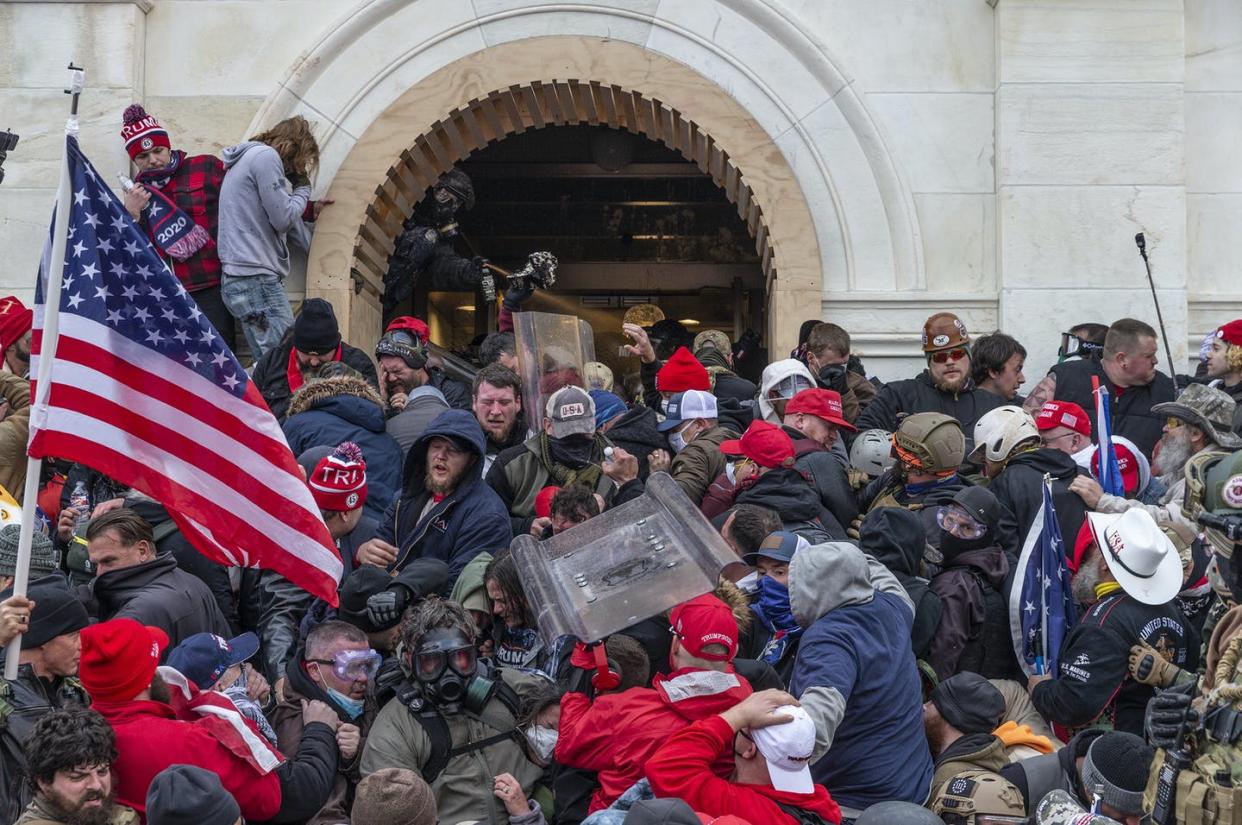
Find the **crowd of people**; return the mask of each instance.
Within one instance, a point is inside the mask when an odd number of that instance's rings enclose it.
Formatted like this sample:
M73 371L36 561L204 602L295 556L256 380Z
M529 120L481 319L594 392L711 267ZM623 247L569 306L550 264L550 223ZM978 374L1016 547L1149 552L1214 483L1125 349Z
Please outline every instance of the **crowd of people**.
M343 342L335 306L312 297L294 315L283 289L290 240L305 243L324 202L309 198L317 149L306 122L296 117L216 157L189 156L137 105L126 110L121 134L137 171L123 199L133 219L149 230L162 208L181 209L200 229L159 250L220 335L248 344L254 383L280 424L344 564L336 607L269 570L230 568L201 554L161 504L81 463L45 462L27 595L13 596L19 526L0 530L0 643L21 635L18 678L0 684L0 822L24 825L233 825L245 822L381 825L684 823L1141 823L1153 815L1159 751L1182 753L1188 729L1210 769L1180 803L1225 810L1242 775L1240 580L1228 520L1242 512L1242 319L1223 324L1206 338L1196 376L1157 370L1158 333L1141 319L1079 324L1063 335L1060 359L1024 398L1026 348L1002 331L976 337L948 310L925 321L919 375L886 383L868 375L842 326L812 318L790 356L757 365L721 330L691 333L650 306L624 326L632 375L595 362L546 369L544 409L523 408L523 347L512 331L531 289L511 285L469 385L446 374L422 319L394 313L378 342ZM667 474L731 557L714 588L602 639L548 638L511 542L586 534L584 523L645 496L652 475ZM1043 525L1048 485L1078 618L1047 673L1021 655L1019 563ZM31 310L1 298L0 486L21 491L30 411ZM467 277L443 249L406 238L393 259L402 296L414 277ZM1112 463L1097 420L1096 387L1107 388L1121 494L1100 484ZM467 178L454 171L432 190L441 215L473 202Z

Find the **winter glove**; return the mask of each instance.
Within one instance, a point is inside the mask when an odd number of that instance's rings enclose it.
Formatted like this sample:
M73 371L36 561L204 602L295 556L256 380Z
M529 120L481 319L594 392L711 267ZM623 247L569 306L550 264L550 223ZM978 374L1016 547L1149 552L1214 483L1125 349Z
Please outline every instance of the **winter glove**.
M534 294L534 288L528 279L523 279L518 286L511 281L505 292L503 303L504 307L512 311L520 311L522 303L529 299Z
M848 483L851 489L856 492L860 491L866 487L872 479L868 474L860 470L850 468L847 472Z
M836 391L843 396L848 390L846 378L847 369L846 365L829 365L821 368L818 375L818 383L824 388Z
M860 541L860 530L862 522L862 516L858 515L852 520L846 531L848 537L856 541Z
M386 590L369 596L366 603L366 611L368 619L373 625L383 627L390 627L399 622L408 600L407 591L402 587L391 587Z
M305 187L309 188L310 184L310 178L303 172L292 172L286 176L292 186L295 190L300 187Z
M1129 662L1129 669L1130 673L1136 681L1159 688L1163 688L1174 684L1181 669L1169 662L1155 649L1144 644L1133 645L1130 651Z
M1199 715L1191 706L1193 684L1188 686L1163 690L1157 690L1155 695L1149 702L1146 710L1145 725L1148 740L1153 746L1169 750L1175 747L1184 722L1191 729L1198 725Z

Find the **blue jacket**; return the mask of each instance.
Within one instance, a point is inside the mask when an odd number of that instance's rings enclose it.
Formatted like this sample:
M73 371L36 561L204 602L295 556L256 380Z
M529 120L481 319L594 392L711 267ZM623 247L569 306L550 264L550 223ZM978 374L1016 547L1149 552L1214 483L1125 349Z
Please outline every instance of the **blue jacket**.
M852 544L831 542L800 549L791 560L789 579L791 609L797 623L804 628L789 687L816 722L818 746L825 735L832 741L826 753L811 766L815 782L826 786L838 804L860 810L879 802L895 799L922 805L929 794L933 765L923 727L921 684L911 646L912 609L899 593L901 584Z
M450 567L449 589L469 561L483 551L495 552L509 546L512 537L508 510L499 495L481 479L486 443L484 433L472 414L463 410L449 409L436 416L410 450L405 462L405 484L399 497L381 518L375 537L398 547L398 560L388 569L397 570L414 557L444 560ZM431 497L425 486L427 448L434 437L449 437L476 455L456 489L419 518Z
M317 381L302 387L293 395L283 430L295 457L311 447L322 446L334 447L345 441L355 442L361 448L366 465L367 481L367 497L364 507L364 515L378 519L395 499L401 483L402 451L397 441L386 432L386 423L380 398L365 380L342 376Z

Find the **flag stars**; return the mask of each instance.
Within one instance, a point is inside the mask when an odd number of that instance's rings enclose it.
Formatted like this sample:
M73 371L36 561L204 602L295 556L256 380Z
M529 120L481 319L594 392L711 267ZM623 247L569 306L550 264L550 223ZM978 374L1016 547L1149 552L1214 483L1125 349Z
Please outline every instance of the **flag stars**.
M109 310L107 314L107 324L120 324L123 320L123 313L119 310Z
M147 333L146 340L151 343L157 345L162 342L163 338L157 329L154 329Z
M128 227L129 221L126 217L118 213L116 217L111 222L113 227L118 234L123 234Z
M218 367L223 367L228 361L228 356L221 352L217 352L211 361Z
M145 324L151 317L150 313L145 308L139 307L134 310L133 318L139 320Z
M73 197L76 205L81 205L86 202L88 196L85 186L84 188L75 193Z
M111 242L107 237L98 242L98 248L101 253L110 253L114 251L114 248Z
M86 251L86 246L82 241L78 241L72 249L74 257L80 257L82 253Z
M87 211L84 220L85 223L93 228L100 225L100 221L96 214Z
M88 278L92 278L101 271L92 263L88 263L85 267L82 268L81 274Z
M125 252L132 257L133 256L137 255L140 250L140 246L132 240L130 240L125 243L124 248Z
M223 376L221 380L230 391L234 390L240 382L230 374Z
M164 319L169 322L174 322L177 320L177 316L175 310L170 307L165 309L161 314Z
M84 300L80 294L75 293L68 298L68 304L70 309L76 309Z

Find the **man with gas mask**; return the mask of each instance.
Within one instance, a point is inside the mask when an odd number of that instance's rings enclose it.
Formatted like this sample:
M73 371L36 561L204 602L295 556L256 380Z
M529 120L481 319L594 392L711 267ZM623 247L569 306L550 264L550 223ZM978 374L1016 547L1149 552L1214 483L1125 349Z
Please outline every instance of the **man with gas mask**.
M323 808L307 821L308 825L327 825L347 821L354 788L361 777L358 770L363 746L378 710L368 688L382 661L382 656L370 647L365 633L353 625L333 620L316 625L306 636L305 642L287 665L283 697L271 714L271 720L277 736L277 745L282 753L296 753L303 734L303 704L316 700L323 702L335 711L340 721L336 734L340 758L333 787Z
M388 314L413 294L416 283L421 278L427 279L427 286L430 290L475 292L484 277L482 258L466 259L454 250L454 241L459 234L456 215L460 209L471 210L476 202L471 178L455 167L444 173L432 189L431 197L424 200L404 222L402 233L397 237L385 277L384 310Z
M403 664L409 675L376 718L362 755L363 776L389 767L419 771L435 793L438 815L443 822L473 821L501 825L510 821L502 803L489 792L497 775L511 774L529 797L543 770L527 757L524 734L518 729L519 703L516 693L485 662L477 659L474 624L465 608L456 603L433 596L425 600L402 621Z

